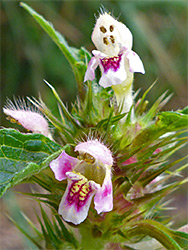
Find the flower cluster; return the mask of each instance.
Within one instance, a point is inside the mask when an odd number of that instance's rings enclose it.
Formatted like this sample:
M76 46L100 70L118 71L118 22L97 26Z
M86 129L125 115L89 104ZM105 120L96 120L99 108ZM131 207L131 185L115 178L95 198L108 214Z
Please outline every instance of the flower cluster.
M104 88L112 86L114 90L118 104L126 103L124 105L123 112L128 112L133 102L132 93L131 88L132 90L133 74L135 72L139 72L143 74L145 73L144 67L142 62L139 56L132 49L132 35L129 29L122 23L113 18L112 16L105 12L106 13L101 14L97 20L92 35L92 40L97 49L92 51L93 56L90 61L86 72L84 81L90 80L94 80L95 76L94 71L99 66L101 70L102 74L99 83Z
M74 224L78 224L84 221L87 217L88 211L94 196L94 207L98 214L111 211L113 207L113 194L111 170L113 165L113 159L111 151L102 143L96 139L80 143L75 147L75 151L79 154L78 158L70 157L64 150L58 157L50 163L50 167L58 181L62 181L67 179L68 183L67 188L59 205L59 213L65 221L70 222ZM132 98L131 88L133 79L133 72L145 73L142 62L138 55L132 49L132 35L128 28L122 23L113 18L112 16L105 12L99 16L92 34L92 40L98 50L92 50L93 56L88 65L85 75L84 81L90 80L94 80L95 76L94 70L99 66L102 73L99 83L102 87L113 87L119 105L123 100L125 104L123 111L128 112L133 101ZM39 133L51 138L47 121L37 109L33 110L26 105L24 101L18 100L14 105L10 100L3 110L10 120L18 123L28 130L34 133Z

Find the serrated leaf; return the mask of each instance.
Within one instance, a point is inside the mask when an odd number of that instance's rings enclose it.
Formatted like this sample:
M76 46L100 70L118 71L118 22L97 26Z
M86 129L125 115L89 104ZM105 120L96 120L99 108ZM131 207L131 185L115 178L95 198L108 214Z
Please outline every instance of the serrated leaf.
M61 146L52 141L48 138L40 134L23 134L13 129L2 129L0 132L0 170L1 174L0 181L0 196L9 188L19 183L30 176L39 172L43 169L47 167L50 162L60 154Z

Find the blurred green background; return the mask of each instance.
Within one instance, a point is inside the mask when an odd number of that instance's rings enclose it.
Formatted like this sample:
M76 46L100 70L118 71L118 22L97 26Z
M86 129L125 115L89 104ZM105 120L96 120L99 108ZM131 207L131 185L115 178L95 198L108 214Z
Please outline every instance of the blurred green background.
M102 5L121 21L126 24L133 34L134 40L133 50L137 52L144 64L146 73L145 75L135 74L134 91L141 87L144 92L158 77L158 82L148 96L150 103L153 103L155 99L167 89L175 95L163 109L169 110L181 108L187 105L187 50L187 0L170 1L151 1L153 0L121 1L112 0L106 1L83 1L79 0L71 1L65 1L24 1L28 4L49 21L53 23L54 27L63 34L70 45L79 48L84 45L90 52L94 47L90 39L95 20L95 13L97 16ZM17 97L31 96L38 97L39 91L44 101L55 112L55 101L48 87L44 84L43 79L45 79L57 89L62 99L68 104L75 99L77 92L76 85L73 74L69 65L66 60L57 47L26 11L19 6L19 1L9 1L3 0L1 3L1 105L3 106L7 97L12 99L13 95ZM180 226L185 223L186 213L186 205L181 205L178 209L179 216L175 226ZM184 192L179 191L176 195L176 199L175 204L182 203L186 192L184 187ZM12 126L5 118L1 107L1 125L8 127ZM172 215L177 214L173 210ZM180 157L179 152L176 157Z

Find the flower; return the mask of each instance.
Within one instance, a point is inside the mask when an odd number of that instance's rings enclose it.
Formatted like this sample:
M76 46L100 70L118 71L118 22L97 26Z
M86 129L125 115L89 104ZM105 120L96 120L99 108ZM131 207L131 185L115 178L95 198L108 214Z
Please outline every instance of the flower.
M127 79L129 72L133 73L136 72L145 73L143 65L141 60L135 52L131 50L132 46L132 35L128 28L122 23L117 21L111 16L105 12L104 14L101 14L97 20L95 27L92 34L92 40L98 50L93 50L92 52L94 56L91 59L88 65L88 68L86 72L84 81L93 80L95 76L94 71L99 65L102 72L102 75L99 84L105 88L114 85L120 84ZM126 69L127 63L128 67Z
M15 100L15 104L10 100L8 99L7 103L3 109L3 112L7 115L9 120L14 123L21 125L26 129L33 132L34 133L38 133L42 134L51 138L51 134L50 134L47 120L39 112L36 108L32 110L32 107L26 105L25 101L20 99L19 100Z
M102 74L99 83L104 88L112 86L114 90L116 97L118 105L124 103L123 108L123 112L128 112L133 102L132 91L133 73L136 72L145 73L144 67L142 62L140 58L132 49L132 35L129 29L122 23L113 18L112 16L105 12L106 13L101 14L97 20L91 37L93 42L97 49L92 51L93 56L89 62L88 67L85 74L84 82L88 80L94 80L95 76L94 71L99 66L101 70Z
M100 67L102 74L101 79L100 77L99 85L100 85L105 88L114 85L118 85L122 83L122 82L126 80L129 73L130 72L132 73L136 72L145 73L144 68L142 62L137 54L133 51L125 47L122 47L122 48L118 55L117 56L109 57L105 54L97 50L93 50L92 52L94 56L95 57L92 57L88 65L87 72L86 70L84 81L90 80L94 80L95 76L94 72L98 65ZM126 60L128 60L129 66L129 71L128 73L126 70Z
M86 219L88 212L93 197L94 195L94 202L95 208L98 214L111 211L113 207L113 200L111 174L111 168L113 164L113 160L111 152L108 148L96 139L97 140L89 140L86 142L79 143L74 150L79 152L79 157L77 158L70 156L64 151L54 160L50 163L50 167L54 173L57 180L61 181L67 179L68 183L67 187L59 206L58 213L62 216L65 221L78 225Z

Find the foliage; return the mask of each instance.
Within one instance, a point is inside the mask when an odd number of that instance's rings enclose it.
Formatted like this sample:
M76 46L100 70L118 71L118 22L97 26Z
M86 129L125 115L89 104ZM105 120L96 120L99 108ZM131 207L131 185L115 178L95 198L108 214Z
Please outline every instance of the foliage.
M2 129L0 132L1 147L0 156L1 176L0 185L1 195L9 188L13 186L32 175L37 173L48 166L51 161L59 155L60 146L44 136L39 134L23 134L15 130L11 129Z

